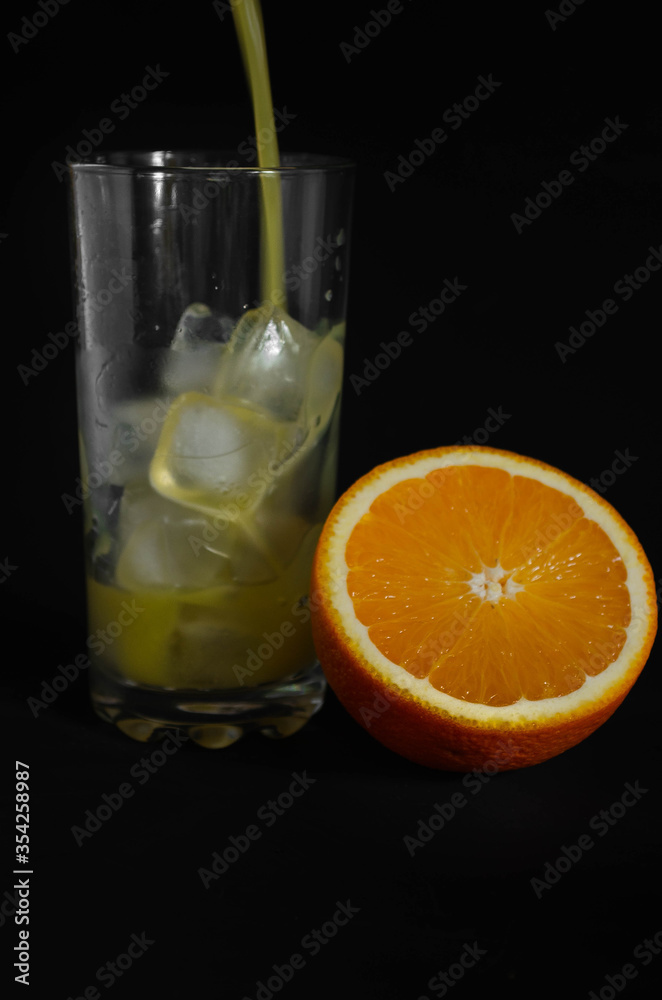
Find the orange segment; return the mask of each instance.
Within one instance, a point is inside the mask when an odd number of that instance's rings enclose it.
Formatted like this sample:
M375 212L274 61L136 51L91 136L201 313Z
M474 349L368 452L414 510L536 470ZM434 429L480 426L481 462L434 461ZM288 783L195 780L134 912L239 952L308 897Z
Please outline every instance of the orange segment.
M314 564L313 628L318 655L333 689L354 716L365 725L365 705L358 700L370 691L391 705L369 728L378 739L412 759L435 766L470 767L500 734L516 732L526 746L516 766L543 760L583 739L617 708L644 665L656 631L657 616L653 572L635 535L610 505L581 482L539 461L490 448L461 446L420 453L382 465L356 483L337 503L323 530Z

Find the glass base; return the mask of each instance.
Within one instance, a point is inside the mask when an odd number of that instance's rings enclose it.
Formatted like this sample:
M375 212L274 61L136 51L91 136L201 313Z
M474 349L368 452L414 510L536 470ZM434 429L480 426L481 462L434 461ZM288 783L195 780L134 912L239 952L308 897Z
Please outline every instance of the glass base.
M168 731L178 730L203 747L215 749L229 746L244 735L255 730L270 738L281 738L297 732L322 707L326 686L326 680L319 664L315 663L311 668L298 674L252 688L245 687L223 690L171 690L135 684L109 675L93 664L90 673L91 697L96 713L134 739L143 742L158 740Z

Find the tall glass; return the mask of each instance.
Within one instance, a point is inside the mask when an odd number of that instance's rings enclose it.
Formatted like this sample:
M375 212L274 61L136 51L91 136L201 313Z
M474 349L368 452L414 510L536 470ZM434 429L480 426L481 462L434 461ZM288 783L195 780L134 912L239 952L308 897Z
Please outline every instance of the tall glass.
M206 152L108 153L71 167L71 210L79 339L77 375L91 661L91 696L96 713L138 740L149 740L176 726L205 747L223 747L253 728L274 737L292 734L321 706L325 684L310 637L308 595L311 562L321 526L334 500L345 323L353 165L312 156L284 157L278 171L228 166L232 155Z

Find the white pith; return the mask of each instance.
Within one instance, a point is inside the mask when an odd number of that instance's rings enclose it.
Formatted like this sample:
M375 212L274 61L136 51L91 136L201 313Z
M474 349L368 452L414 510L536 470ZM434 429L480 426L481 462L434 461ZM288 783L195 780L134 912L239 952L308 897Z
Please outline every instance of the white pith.
M580 715L610 699L614 690L621 688L628 673L636 674L640 667L636 659L650 626L651 613L650 588L651 570L645 560L640 560L626 529L608 507L580 484L576 486L558 472L500 453L459 451L413 458L411 463L386 469L347 498L341 509L331 515L327 528L331 529L324 571L327 593L337 614L337 621L350 623L351 639L368 669L393 688L405 691L441 713L481 726L515 727L538 721L550 722L554 716ZM467 702L438 691L426 678L418 678L390 660L371 642L367 628L357 618L347 588L347 569L344 557L347 541L355 525L379 495L402 480L420 478L437 469L461 465L493 466L512 474L532 478L573 498L588 517L602 528L618 550L626 568L632 615L625 644L616 660L596 676L588 676L580 688L564 696L533 701L522 698L513 705L497 707ZM469 584L471 591L488 600L514 599L521 588L499 567L484 567L483 572L474 574Z
M498 563L495 567L483 566L483 570L479 573L474 573L468 585L472 593L484 600L495 603L502 598L511 599L515 597L516 593L524 589L522 585L515 582Z

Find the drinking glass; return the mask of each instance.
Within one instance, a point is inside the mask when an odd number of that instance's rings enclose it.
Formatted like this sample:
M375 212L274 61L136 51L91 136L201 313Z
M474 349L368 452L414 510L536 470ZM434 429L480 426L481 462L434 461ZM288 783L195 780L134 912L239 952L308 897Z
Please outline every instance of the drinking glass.
M296 732L322 704L326 684L314 652L309 623L309 580L315 545L335 495L354 167L346 160L308 156L283 156L279 170L238 167L229 153L164 151L107 153L70 167L72 251L78 324L77 375L92 701L97 714L138 740L151 740L176 727L205 747L225 747L252 729L276 738Z

